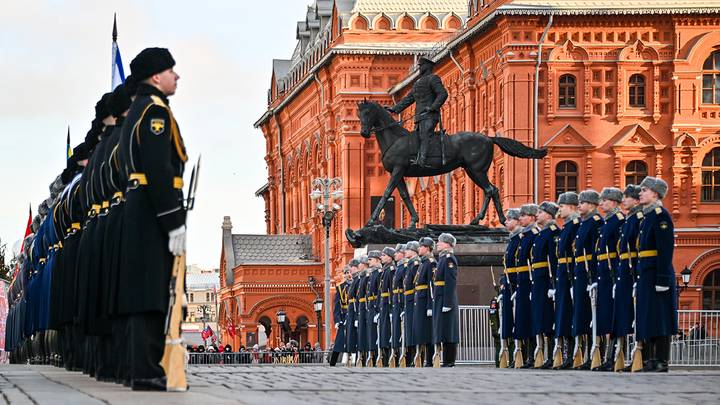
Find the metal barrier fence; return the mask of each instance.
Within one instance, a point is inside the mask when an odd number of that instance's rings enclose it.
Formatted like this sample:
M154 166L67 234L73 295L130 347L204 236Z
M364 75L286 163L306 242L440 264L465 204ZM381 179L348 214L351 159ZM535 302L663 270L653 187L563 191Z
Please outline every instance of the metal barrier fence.
M459 306L460 328L460 344L459 342L456 363L488 364L495 362L495 349L490 322L490 306Z
M679 324L679 334L672 338L670 364L677 366L720 366L720 311L690 310L679 310L678 314ZM490 306L459 306L460 328L460 342L458 346L457 363L472 364L494 364L496 351L490 323ZM268 351L265 352L215 353L189 353L189 364L320 364L326 362L327 352L299 352L293 353ZM626 351L628 363L634 343L630 337L629 347Z
M304 351L289 353L291 352L261 351L257 352L247 351L242 352L224 353L188 353L188 364L193 365L198 365L221 364L225 365L278 364L290 365L297 364L321 364L325 362L329 352L317 351Z
M696 310L678 310L679 334L672 338L670 364L677 366L720 366L720 311ZM460 306L460 343L458 349L458 363L482 364L493 364L495 360L495 349L489 319L490 306ZM634 343L631 335L628 349L626 353L628 363Z

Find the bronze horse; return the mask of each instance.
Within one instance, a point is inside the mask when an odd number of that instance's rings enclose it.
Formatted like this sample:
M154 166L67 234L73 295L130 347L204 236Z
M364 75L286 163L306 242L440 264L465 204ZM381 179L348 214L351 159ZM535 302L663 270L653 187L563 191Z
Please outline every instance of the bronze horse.
M488 179L487 172L493 159L494 145L499 146L502 151L514 157L534 159L541 159L547 154L547 150L530 148L515 140L499 136L491 137L479 132L461 132L445 138L444 159L431 159L432 167L419 167L411 162L418 150L418 139L397 121L378 103L366 100L358 104L358 113L361 124L361 135L368 139L374 131L381 150L382 164L391 177L385 191L366 226L375 224L387 200L396 188L411 215L410 228L415 228L419 218L410 198L404 178L432 176L448 173L458 168L463 168L473 182L484 190L484 200L479 214L470 222L476 226L485 216L491 198L502 224L506 223L498 189Z

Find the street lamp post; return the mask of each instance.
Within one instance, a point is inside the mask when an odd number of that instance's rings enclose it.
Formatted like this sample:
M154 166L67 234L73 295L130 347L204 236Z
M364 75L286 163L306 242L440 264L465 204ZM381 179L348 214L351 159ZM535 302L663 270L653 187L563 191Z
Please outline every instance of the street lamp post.
M688 286L692 272L687 266L681 271L681 277L683 284L683 290L686 290Z
M276 314L278 326L278 335L280 342L278 343L284 343L283 338L284 326L286 318L286 314L284 310L280 309L281 310L278 310Z
M321 329L321 314L323 307L323 301L321 298L318 298L313 302L313 306L316 313L317 318L318 338L318 342L320 341Z
M314 201L318 201L316 207L318 212L322 218L322 223L325 229L324 250L325 260L324 295L325 299L329 299L330 295L330 263L329 259L330 251L329 243L330 229L333 220L340 207L335 201L341 201L343 197L342 184L342 179L338 177L334 178L318 178L314 179L312 184L313 190L310 194L310 198ZM324 349L329 351L330 343L330 305L325 304L325 344Z

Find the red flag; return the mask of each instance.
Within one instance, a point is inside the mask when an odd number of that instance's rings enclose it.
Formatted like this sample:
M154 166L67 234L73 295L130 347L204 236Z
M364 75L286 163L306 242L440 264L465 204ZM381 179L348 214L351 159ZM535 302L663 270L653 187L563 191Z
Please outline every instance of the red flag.
M30 204L29 207L29 215L27 223L26 228L25 234L21 243L21 254L24 250L24 242L25 238L32 233L31 227L32 221L32 209Z

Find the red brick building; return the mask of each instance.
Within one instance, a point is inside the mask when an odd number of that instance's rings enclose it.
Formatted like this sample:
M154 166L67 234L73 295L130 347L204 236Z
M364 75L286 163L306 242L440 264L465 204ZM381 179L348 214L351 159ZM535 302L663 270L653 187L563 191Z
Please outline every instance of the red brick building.
M345 199L332 228L330 260L335 274L354 252L344 239L343 229L363 226L387 182L375 140L360 137L356 102L366 98L388 105L405 95L414 77L414 61L421 55L429 55L438 62L436 70L450 94L441 114L449 134L463 130L500 133L530 145L548 147L548 157L537 162L507 157L497 149L489 179L499 187L505 208L553 198L563 191L626 185L650 174L666 179L671 187L665 201L677 224L675 264L678 273L686 266L693 270L689 288L681 293L681 308L720 309L720 15L718 2L697 0L573 0L500 0L492 2L477 0L316 0L297 27L298 44L290 60L273 60L267 110L255 124L265 136L268 182L256 194L264 199L268 235L307 235L311 259L301 274L293 264L259 265L258 270L283 267L283 272L256 276L268 285L278 279L300 285L310 274L322 282L322 225L308 196L315 177L341 177ZM423 223L466 223L477 214L483 194L458 169L450 175L409 181L413 198ZM259 312L247 312L262 299L249 295L250 287L237 279L221 278L221 299L227 304L224 317L257 329ZM295 297L296 316L313 320L309 304L314 296L308 288L267 290L263 310L269 314L286 304L276 300ZM389 225L402 226L408 217L397 196L384 213ZM224 242L222 273L245 271L227 263L228 247ZM497 227L497 214L491 209L485 224ZM246 297L246 306L236 304L240 297ZM410 108L403 113L404 119L414 113Z
M497 150L489 178L500 188L504 207L516 207L526 202L554 199L563 191L614 186L622 188L649 175L664 178L670 187L665 203L676 223L675 269L678 273L687 266L693 271L688 290L681 293L680 308L720 309L720 113L720 3L704 1L615 1L516 0L486 3L471 0L467 27L433 54L437 72L450 93L442 112L447 132L472 131L498 132L531 145L548 147L548 156L534 165L533 161L511 158ZM446 177L420 179L412 184L413 198L424 223L467 222L475 216L483 194L462 171L455 170L450 178L450 190L446 190ZM413 73L389 90L394 97L403 97L414 77ZM497 225L497 214L491 210L489 225Z

